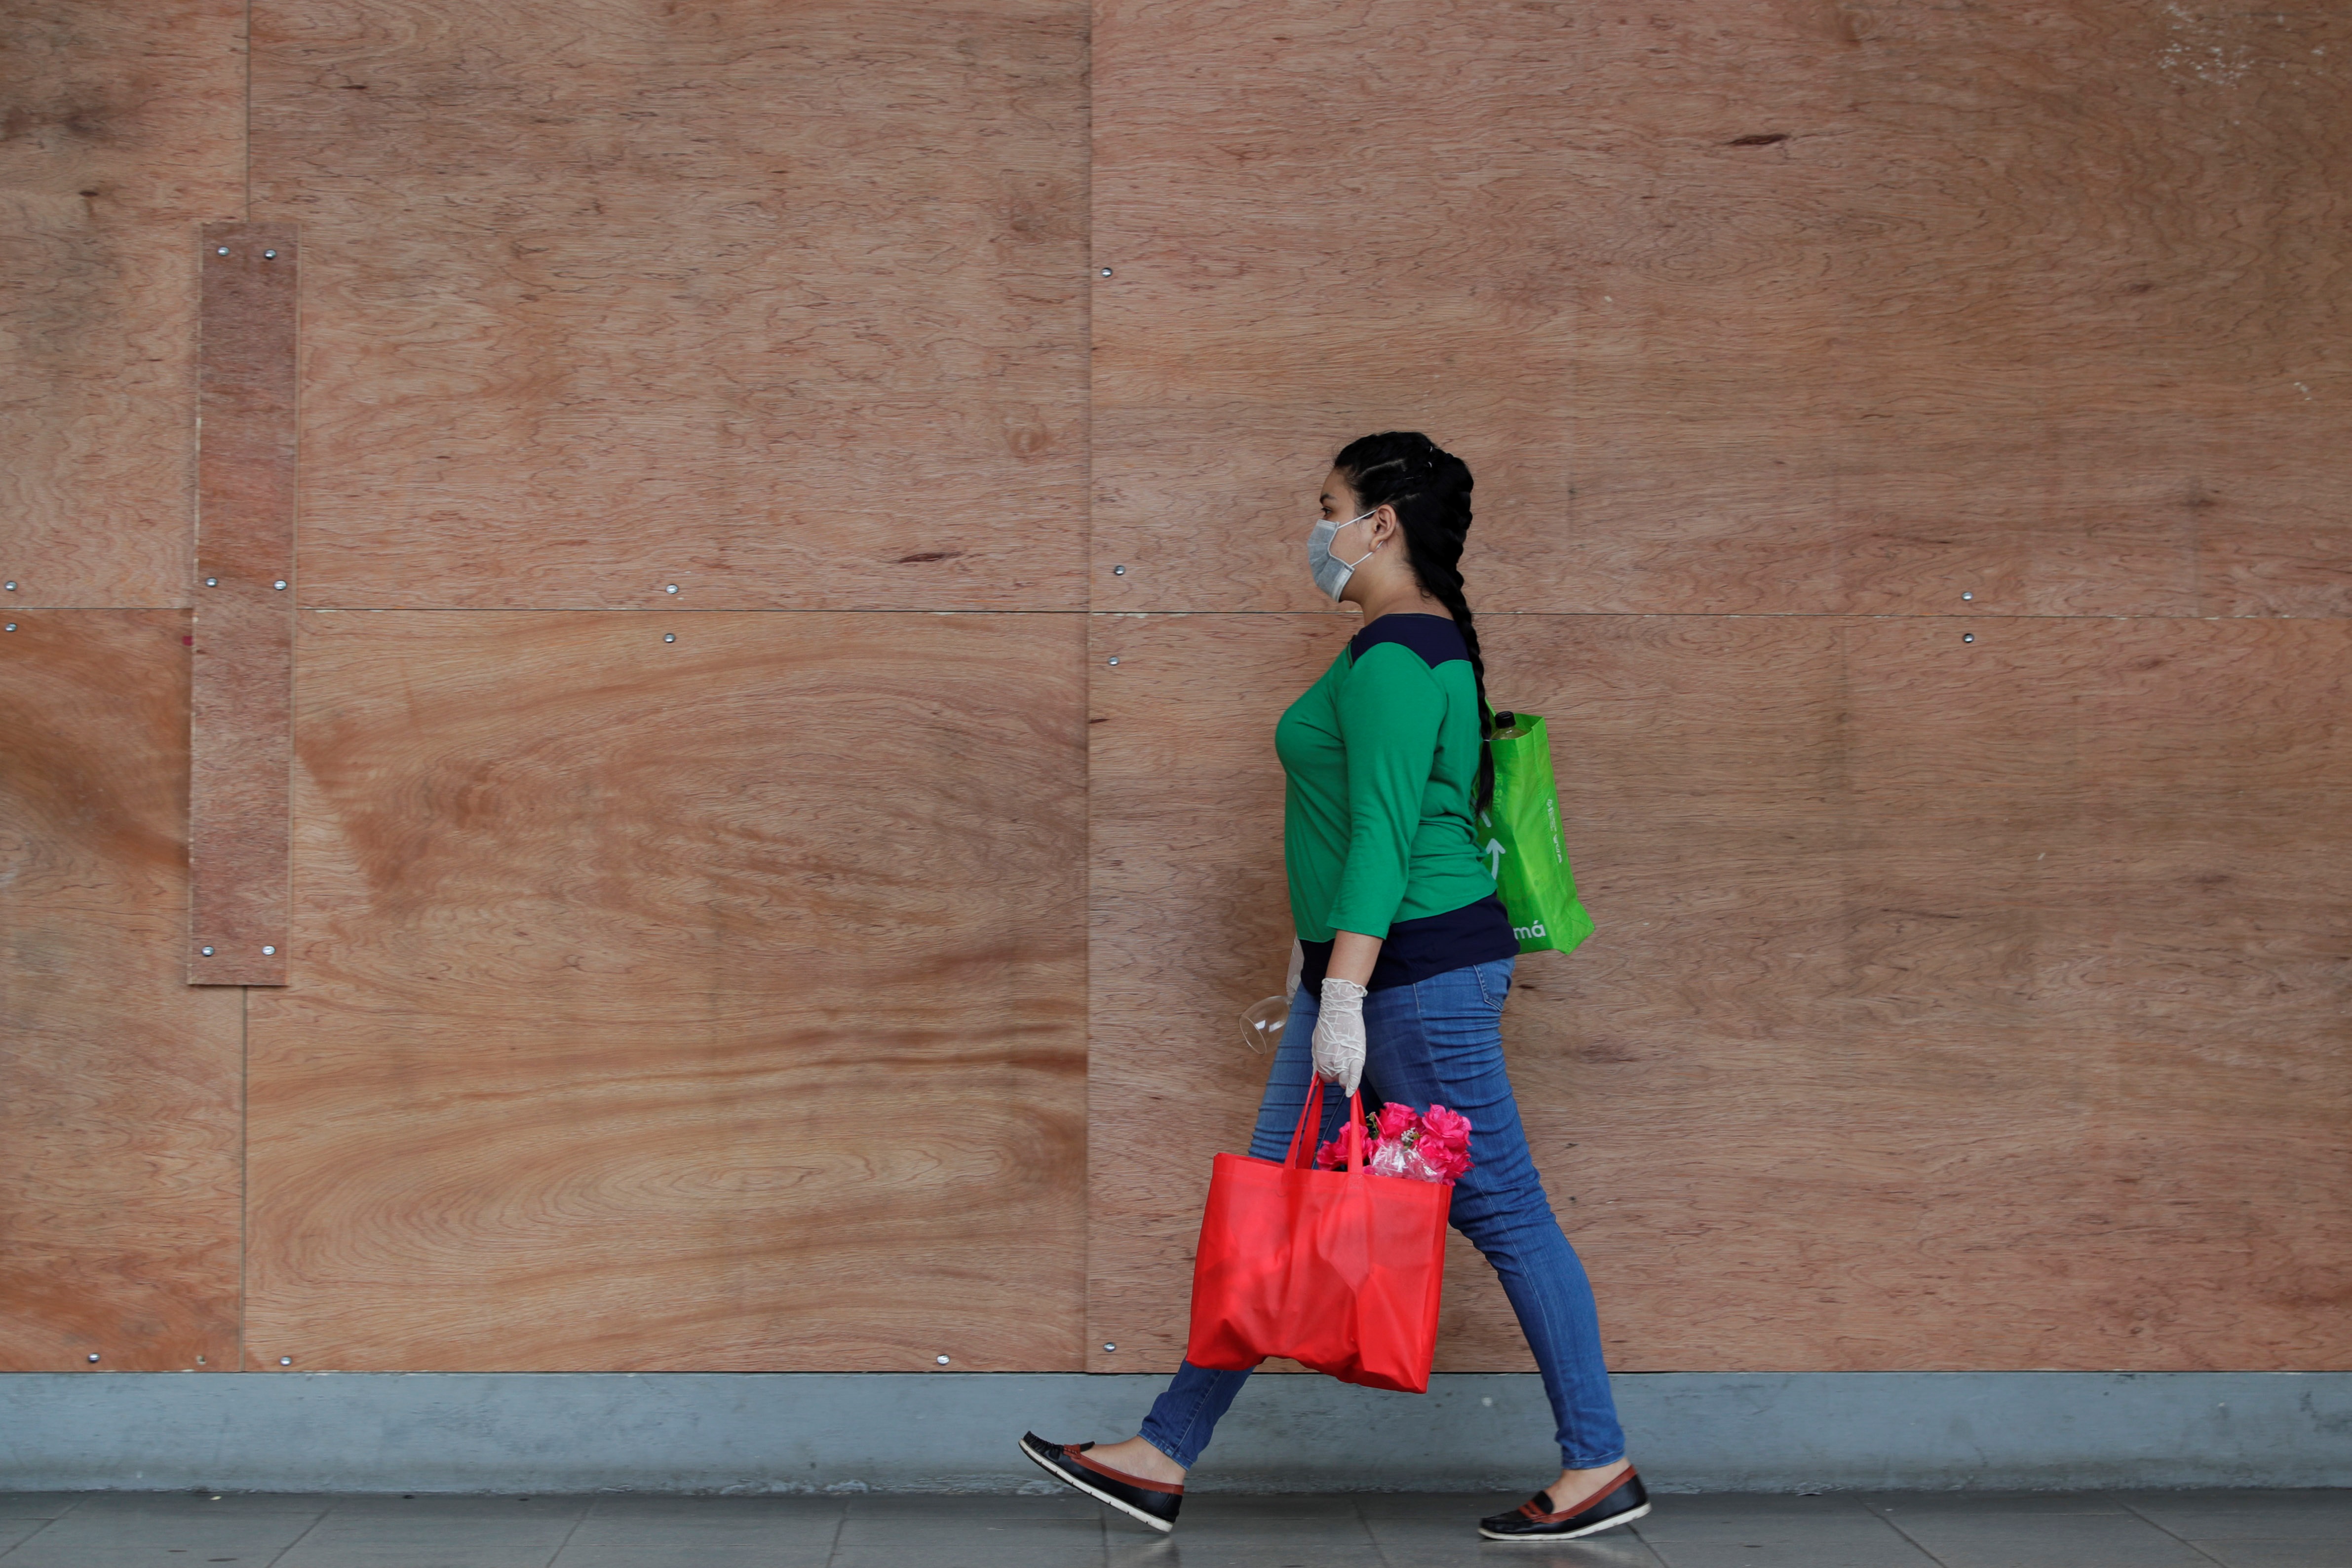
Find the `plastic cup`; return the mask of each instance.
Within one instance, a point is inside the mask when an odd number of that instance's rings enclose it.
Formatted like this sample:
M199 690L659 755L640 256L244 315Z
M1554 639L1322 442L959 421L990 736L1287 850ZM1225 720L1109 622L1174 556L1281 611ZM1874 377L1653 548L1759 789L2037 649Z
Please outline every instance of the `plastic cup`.
M1265 1054L1277 1048L1291 1008L1289 998L1279 994L1263 998L1240 1014L1240 1026L1245 1046L1255 1054Z

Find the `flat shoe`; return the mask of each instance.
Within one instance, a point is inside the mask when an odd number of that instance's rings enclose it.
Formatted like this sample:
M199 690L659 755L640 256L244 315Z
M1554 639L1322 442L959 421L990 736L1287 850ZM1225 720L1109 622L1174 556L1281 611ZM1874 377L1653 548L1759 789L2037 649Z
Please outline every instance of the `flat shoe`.
M1646 1515L1651 1510L1645 1489L1630 1465L1626 1470L1604 1482L1600 1490L1566 1508L1555 1509L1550 1492L1542 1491L1513 1511L1486 1518L1480 1522L1479 1532L1484 1539L1501 1542L1549 1542L1584 1536L1630 1522Z
M1050 1476L1163 1533L1171 1531L1182 1498L1183 1487L1160 1483L1119 1472L1085 1457L1094 1444L1066 1445L1054 1443L1028 1432L1020 1441L1023 1453Z

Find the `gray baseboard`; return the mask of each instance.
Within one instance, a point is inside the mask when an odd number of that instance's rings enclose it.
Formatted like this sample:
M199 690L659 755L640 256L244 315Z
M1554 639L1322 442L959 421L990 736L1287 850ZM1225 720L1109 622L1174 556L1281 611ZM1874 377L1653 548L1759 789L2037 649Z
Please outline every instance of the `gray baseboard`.
M0 1375L0 1490L176 1490L407 1492L1012 1490L1043 1483L1013 1450L1023 1427L1066 1439L1130 1436L1162 1380L1146 1375L897 1374L19 1374ZM1623 1375L1614 1381L1633 1457L1655 1490L1729 1490L2352 1486L2352 1374L1847 1373ZM1306 1375L1262 1376L1245 1389L1192 1482L1200 1490L1411 1490L1525 1492L1552 1458L1548 1407L1533 1375L1448 1375L1425 1397L1370 1391Z

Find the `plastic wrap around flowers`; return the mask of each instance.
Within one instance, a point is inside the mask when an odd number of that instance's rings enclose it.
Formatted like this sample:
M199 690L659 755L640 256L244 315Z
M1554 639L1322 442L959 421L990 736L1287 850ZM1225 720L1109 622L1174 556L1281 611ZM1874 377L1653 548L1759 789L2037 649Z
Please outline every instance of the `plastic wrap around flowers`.
M1408 1105L1392 1102L1381 1105L1376 1117L1368 1118L1366 1168L1374 1174L1433 1182L1455 1180L1474 1167L1467 1149L1472 1125L1466 1117L1435 1103L1424 1113L1417 1113ZM1318 1168L1339 1170L1346 1168L1344 1138L1321 1142L1315 1161Z

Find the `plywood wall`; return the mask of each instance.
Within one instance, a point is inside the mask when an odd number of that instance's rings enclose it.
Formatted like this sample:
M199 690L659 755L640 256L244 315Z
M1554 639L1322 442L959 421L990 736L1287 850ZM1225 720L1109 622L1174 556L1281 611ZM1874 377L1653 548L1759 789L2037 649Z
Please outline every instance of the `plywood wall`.
M2352 580L2341 165L2352 148L2343 16L2085 0L2030 14L1758 1L1673 13L1402 0L645 6L258 0L246 5L35 6L7 52L0 572L8 752L0 1366L418 1369L1161 1369L1173 1362L1208 1157L1244 1141L1262 1075L1234 1016L1278 986L1286 946L1272 720L1351 629L1312 591L1300 552L1330 454L1366 430L1425 428L1479 476L1468 570L1498 703L1551 715L1592 942L1522 963L1505 1032L1540 1166L1594 1277L1620 1368L2341 1367L2347 1042L2346 706ZM224 219L292 225L302 247L293 915L284 989L179 985L185 901L186 652L196 226ZM1457 1248L1440 1364L1527 1365L1501 1292Z
M189 601L198 225L240 214L244 183L243 5L184 0L131 8L39 0L11 7L0 62L0 1368L149 1370L234 1366L239 1322L242 994L185 986Z
M1231 1017L1277 983L1284 936L1271 724L1349 630L1319 612L1299 552L1329 455L1367 430L1423 428L1468 459L1479 479L1467 569L1497 704L1552 715L1572 844L1600 934L1577 956L1524 960L1505 1031L1540 1165L1595 1277L1614 1364L1630 1368L2345 1366L2335 1257L2352 1216L2326 1191L2348 1154L2341 706L2352 596L2345 272L2326 239L2347 141L2340 16L2086 4L2038 12L1723 5L1667 16L1603 7L1234 3L1174 8L1112 0L1095 26L1096 246L1095 563L1097 661L1093 1327L1097 1368L1169 1363L1207 1154L1245 1137L1254 1074ZM1492 1276L1458 1248L1440 1364L1528 1364Z

